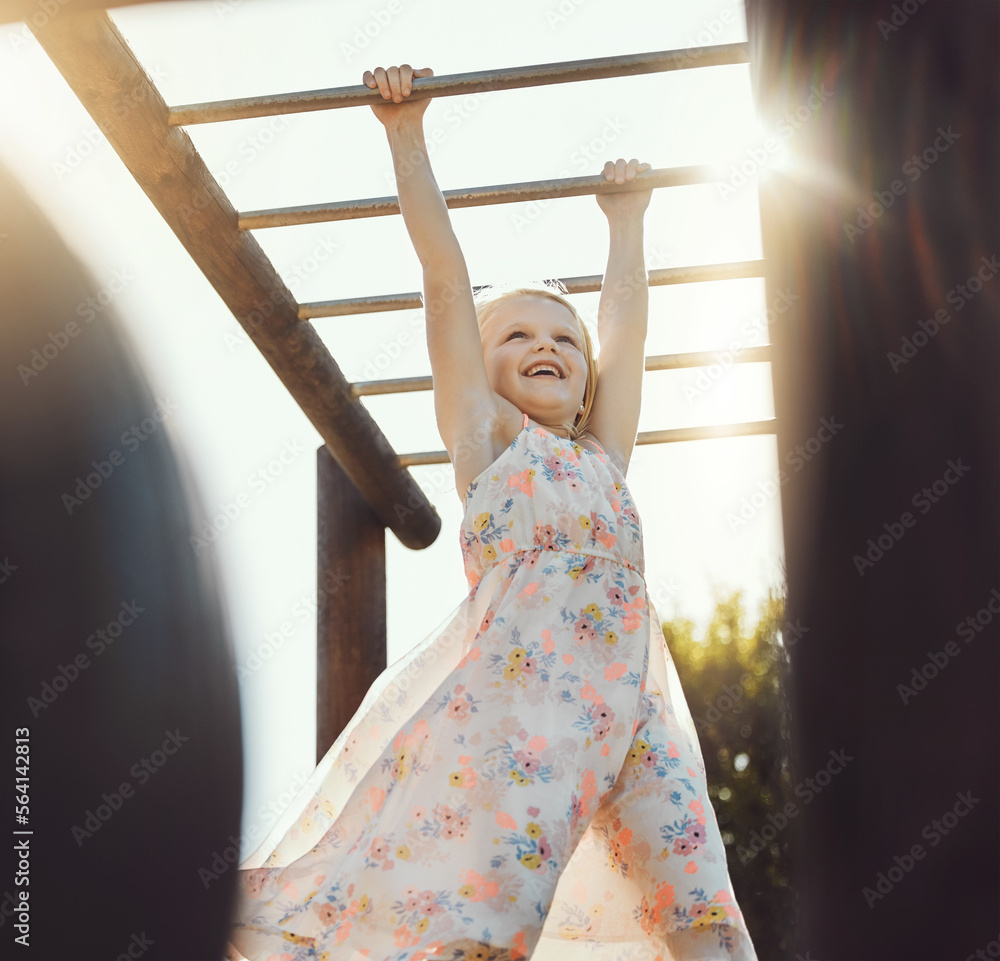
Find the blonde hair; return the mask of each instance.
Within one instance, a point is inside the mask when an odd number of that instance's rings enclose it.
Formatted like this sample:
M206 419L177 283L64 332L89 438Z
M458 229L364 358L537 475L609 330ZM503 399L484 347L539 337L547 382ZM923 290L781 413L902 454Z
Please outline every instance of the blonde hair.
M539 296L548 298L562 304L572 313L582 333L583 349L587 371L587 378L583 401L584 411L578 412L572 423L561 425L571 440L575 440L587 430L596 392L598 373L597 362L590 333L577 310L567 298L567 290L560 280L541 280L543 281L509 282L486 286L478 289L474 297L474 305L481 336L485 325L493 316L502 302L520 296Z

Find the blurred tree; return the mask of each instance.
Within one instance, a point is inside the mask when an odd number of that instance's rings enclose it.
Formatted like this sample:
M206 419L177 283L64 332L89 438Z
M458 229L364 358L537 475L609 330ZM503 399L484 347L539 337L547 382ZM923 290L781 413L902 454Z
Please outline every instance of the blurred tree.
M789 753L789 724L785 686L788 668L787 649L799 638L784 626L784 597L772 591L760 609L755 626L749 625L740 590L725 598L716 593L716 609L703 638L695 638L694 623L681 617L661 624L697 729L705 761L710 796L726 847L731 879L761 961L792 957L793 931L797 906L791 880L800 802L793 797Z

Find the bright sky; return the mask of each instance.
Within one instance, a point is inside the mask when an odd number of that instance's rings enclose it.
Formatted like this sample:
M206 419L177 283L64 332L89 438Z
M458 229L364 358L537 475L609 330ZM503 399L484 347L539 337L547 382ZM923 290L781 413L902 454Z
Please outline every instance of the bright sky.
M13 169L89 268L98 289L117 276L128 282L112 301L159 397L177 405L165 428L194 471L209 518L244 494L247 506L216 541L238 665L262 652L268 659L241 682L247 767L244 832L259 835L315 765L315 431L121 163L32 36L19 24L0 27L0 157ZM746 40L742 3L640 0L624 8L605 0L513 0L487 5L458 0L209 0L118 9L111 14L170 105L360 83L364 69L407 62L442 74ZM438 182L445 189L599 173L606 159L637 157L661 168L739 158L756 135L748 67L744 65L438 99L427 108L425 129ZM776 485L777 455L774 435L637 447L627 477L644 525L648 588L661 617L687 616L703 626L713 610L713 588L742 589L751 609L782 579L782 533ZM368 106L187 128L208 165L239 210L395 194L386 136ZM451 211L475 285L513 278L603 273L608 253L607 224L592 196ZM259 241L300 302L420 290L420 269L399 216L258 231ZM430 548L415 553L387 536L389 660L399 657L440 624L466 594L459 544L461 509L450 465L412 469L443 519L442 533ZM716 185L657 190L646 215L647 268L761 258L757 193L753 182L723 195ZM763 279L651 288L647 355L767 343ZM769 364L752 364L721 371L650 372L645 377L640 431L774 417ZM420 310L314 321L348 380L430 374ZM442 449L429 392L365 398L364 404L400 453ZM575 298L596 339L597 293Z

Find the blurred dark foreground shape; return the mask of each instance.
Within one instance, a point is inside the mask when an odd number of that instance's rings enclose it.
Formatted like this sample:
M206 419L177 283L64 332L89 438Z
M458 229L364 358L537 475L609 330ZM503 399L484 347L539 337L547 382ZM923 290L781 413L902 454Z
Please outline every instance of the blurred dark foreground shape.
M736 825L737 845L780 844L800 830L795 887L803 905L794 957L839 961L954 961L1000 957L1000 699L1000 516L1000 164L1000 4L933 0L747 0L755 95L766 136L784 139L799 165L782 170L766 161L760 178L761 222L769 297L786 290L798 299L771 331L779 464L790 477L781 487L785 548L792 740L796 766L786 820ZM806 444L812 459L799 470L787 457ZM824 420L838 424L831 439L816 448Z
M189 475L168 438L170 415L186 399L153 393L101 287L90 278L45 218L5 170L0 169L0 583L0 634L3 640L4 827L34 832L5 838L0 881L0 957L79 961L129 958L210 961L222 957L236 875L222 856L239 839L243 773L238 691L219 581L208 552L197 558L188 540L199 518ZM28 825L14 825L16 737L19 727L28 731ZM13 907L22 892L28 891L28 947L18 944ZM24 861L13 856L13 843L27 839L28 886L15 883Z

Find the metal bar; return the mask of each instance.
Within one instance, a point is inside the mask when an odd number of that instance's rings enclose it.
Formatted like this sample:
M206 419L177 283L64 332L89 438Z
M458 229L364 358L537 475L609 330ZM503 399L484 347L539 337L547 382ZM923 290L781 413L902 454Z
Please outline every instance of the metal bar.
M754 435L776 433L776 419L762 421L746 422L724 425L709 425L637 433L636 446ZM422 466L450 463L450 459L446 451L430 451L400 455L400 462L407 467Z
M748 45L744 42L693 48L477 71L414 79L408 100L467 95L473 93L664 72L673 70L750 63ZM174 125L209 123L365 105L385 102L377 90L358 84L335 88L180 105L170 109L169 124Z
M671 370L704 367L720 364L771 362L770 344L755 347L728 351L708 351L646 356L644 371ZM359 382L351 383L351 393L355 397L433 390L433 381L431 376L415 377Z
M379 297L350 298L299 304L298 316L303 320L321 317L344 316L375 312L422 308L423 304L420 291ZM648 282L650 286L656 286L759 277L764 277L764 260L660 268L648 271ZM583 293L600 291L604 275L596 274L561 279L569 294ZM476 292L486 285L476 285L472 290Z
M306 320L316 317L357 315L376 312L422 308L422 301L420 292L413 292L373 297L351 298L302 304L299 305L298 313L299 319Z
M744 436L771 434L776 432L776 420L772 418L764 421L743 422L725 425L709 425L644 432L637 435L637 446L656 444L682 442Z
M392 379L351 383L351 390L354 397L425 391L433 389L433 378L429 375L419 377Z
M763 362L771 362L770 345L761 345L754 347L725 351L706 351L647 356L645 362L645 371L686 369L712 366L718 364L726 365Z
M447 207L451 209L606 193L625 192L715 182L718 172L708 165L683 167L654 169L638 174L634 180L620 185L606 180L604 174L448 190L442 192ZM250 211L239 214L239 227L245 230L290 226L395 215L400 213L397 196Z
M379 517L409 548L420 549L434 542L442 521L418 485L401 464L387 439L363 406L352 395L346 379L312 325L299 321L296 302L253 236L237 229L235 210L193 146L187 132L167 125L167 105L105 11L63 12L32 32L139 184L318 431L327 447Z

